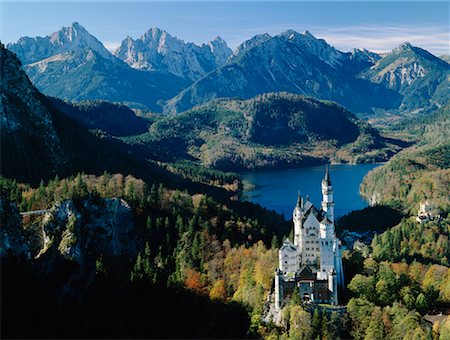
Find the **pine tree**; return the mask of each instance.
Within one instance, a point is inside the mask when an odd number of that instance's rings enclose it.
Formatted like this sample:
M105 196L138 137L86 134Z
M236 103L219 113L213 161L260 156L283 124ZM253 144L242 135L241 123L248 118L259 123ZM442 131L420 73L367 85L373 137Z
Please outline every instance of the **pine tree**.
M314 311L312 321L313 334L312 338L315 339L319 336L320 336L321 328L320 330L321 323L321 319L318 308L315 308Z

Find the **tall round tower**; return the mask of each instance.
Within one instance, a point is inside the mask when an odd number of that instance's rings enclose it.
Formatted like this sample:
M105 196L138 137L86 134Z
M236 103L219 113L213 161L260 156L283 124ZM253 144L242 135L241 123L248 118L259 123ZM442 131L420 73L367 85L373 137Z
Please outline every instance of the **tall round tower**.
M302 220L304 212L303 205L303 200L300 194L300 192L298 192L298 196L297 203L295 207L293 212L294 234L294 245L295 245L301 248L302 242Z
M328 165L326 165L325 175L321 185L322 189L322 193L323 197L322 202L322 208L324 212L326 212L328 218L333 224L334 222L334 204L333 191L329 173Z

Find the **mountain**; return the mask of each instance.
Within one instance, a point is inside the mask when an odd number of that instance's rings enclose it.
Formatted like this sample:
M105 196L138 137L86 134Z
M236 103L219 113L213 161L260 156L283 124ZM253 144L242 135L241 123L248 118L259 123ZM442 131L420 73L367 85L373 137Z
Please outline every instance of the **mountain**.
M450 55L441 55L440 58L448 63L450 63Z
M17 44L9 44L8 48L15 52L25 65L24 69L35 86L46 95L74 101L98 99L125 103L132 106L144 108L155 111L161 111L160 101L171 98L190 83L172 74L157 72L147 72L136 70L109 53L97 39L91 35L77 22L68 27L64 27L59 31L45 38L21 38Z
M35 86L46 95L73 101L90 100L105 100L156 112L178 113L217 98L251 98L259 94L284 91L337 102L353 112L364 115L388 111L402 114L407 111L431 110L442 105L449 94L449 64L426 51L406 43L386 55L382 56L364 49L356 49L346 53L339 51L322 39L318 39L307 31L301 34L290 30L275 36L267 34L257 35L241 44L233 53L224 40L220 37L201 45L185 42L156 27L149 30L138 39L127 37L112 55L100 42L77 22L46 37L22 38L16 43L7 45L22 60L26 72Z
M381 59L381 56L365 49L353 49L349 54L344 66L345 70L349 73L355 75L372 67L377 61Z
M58 176L71 176L79 172L94 174L100 174L106 171L110 173L133 174L151 183L163 183L170 188L177 188L194 192L203 192L220 199L227 199L231 194L224 190L219 185L211 186L204 181L191 181L189 176L175 174L149 160L142 158L133 149L118 138L110 135L127 135L147 131L148 121L135 116L127 108L109 103L95 102L86 102L77 104L65 103L58 99L46 97L33 86L23 70L21 64L16 55L0 44L1 69L0 86L2 101L0 108L0 137L1 157L0 162L1 176L34 185ZM227 174L205 170L202 175L214 179ZM119 126L123 123L131 124L128 126ZM87 128L97 130L91 132ZM227 181L222 179L222 183Z
M223 64L232 52L223 39L219 37L200 46L192 43L187 43L158 28L153 27L139 38L135 40L129 37L123 40L120 46L113 54L135 69L151 71L167 72L188 80L195 81Z
M321 39L316 39L309 31L301 34L291 30L273 37L266 35L256 37L242 44L235 53L224 65L208 74L167 102L165 112L180 112L215 98L230 97L250 98L258 94L283 91L335 101L356 112L366 112L371 111L371 107L378 107L389 108L399 97L395 92L378 85L364 79L358 79L347 71L350 55L337 50Z
M19 39L17 43L12 44L8 44L7 48L16 53L23 64L31 64L59 54L78 50L86 48L89 48L96 52L104 58L109 59L113 59L108 50L93 36L82 26L78 22L74 22L71 26L61 28L60 30L45 37L23 37Z
M3 176L34 180L63 171L67 164L68 158L53 124L52 114L44 97L34 88L26 75L21 69L21 64L14 54L0 45L1 75L0 87L2 96L1 115L1 167Z
M34 184L38 183L42 179L52 178L57 174L61 176L70 175L79 171L85 171L91 173L100 173L104 171L130 173L140 173L143 177L152 176L161 180L167 180L171 176L164 170L147 162L134 159L129 155L125 145L119 141L106 135L97 136L89 132L75 120L57 109L46 96L42 95L32 84L22 69L21 64L15 54L0 45L1 75L0 87L2 96L1 115L1 164L2 176ZM80 111L77 115L84 114Z
M338 104L308 97L284 93L272 93L257 96L248 100L230 99L218 99L194 108L178 115L171 115L158 119L151 125L147 134L126 139L126 141L142 151L142 156L165 162L173 162L180 159L187 159L200 161L202 165L223 170L233 170L322 163L327 160L351 162L376 161L388 158L392 151L375 130Z
M449 94L450 65L441 59L420 48L415 47L408 43L404 43L386 55L367 71L362 73L362 78L367 79L375 83L380 84L403 95L399 106L401 110L411 110L430 107L434 106L439 107L445 104Z
M250 39L245 41L237 47L237 48L233 53L233 58L244 54L251 49L260 44L272 38L269 34L265 33L266 34L262 34L256 35Z

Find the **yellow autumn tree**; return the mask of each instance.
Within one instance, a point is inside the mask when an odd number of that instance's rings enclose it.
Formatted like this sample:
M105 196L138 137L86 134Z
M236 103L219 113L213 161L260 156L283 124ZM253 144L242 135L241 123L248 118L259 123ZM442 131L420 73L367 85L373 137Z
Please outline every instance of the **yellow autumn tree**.
M226 298L226 293L224 280L217 280L213 285L209 293L209 295L210 299L215 300L219 300L224 301Z

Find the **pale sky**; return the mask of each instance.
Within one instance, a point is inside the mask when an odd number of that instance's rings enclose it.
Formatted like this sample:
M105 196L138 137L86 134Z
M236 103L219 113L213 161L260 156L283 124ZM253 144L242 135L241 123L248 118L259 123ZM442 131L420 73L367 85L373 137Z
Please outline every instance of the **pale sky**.
M300 32L308 30L317 37L322 38L340 50L347 51L353 48L365 48L377 52L386 52L406 41L428 50L435 55L450 54L449 1L336 1L232 1L223 2L217 1L169 1L161 2L149 1L133 2L129 1L71 2L67 1L31 2L21 1L7 2L0 0L0 38L4 43L15 42L22 36L45 36L76 21L82 25L110 49L117 47L127 35L136 38L152 27L156 26L183 40L199 44L210 40L219 35L225 39L231 48L236 48L240 43L256 34L267 33L274 35L290 28Z

